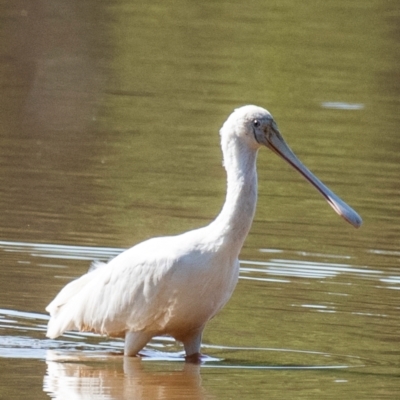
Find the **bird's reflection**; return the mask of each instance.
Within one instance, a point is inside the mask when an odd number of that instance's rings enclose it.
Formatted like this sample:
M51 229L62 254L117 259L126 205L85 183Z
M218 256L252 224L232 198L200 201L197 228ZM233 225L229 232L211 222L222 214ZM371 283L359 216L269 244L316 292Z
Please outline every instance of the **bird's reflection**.
M47 351L47 372L44 378L43 390L52 398L59 399L167 399L199 399L210 398L201 386L200 365L185 363L163 363L163 367L157 368L157 362L147 362L135 357L110 356L105 359L81 356L75 357L69 357L64 354L60 355L53 351Z

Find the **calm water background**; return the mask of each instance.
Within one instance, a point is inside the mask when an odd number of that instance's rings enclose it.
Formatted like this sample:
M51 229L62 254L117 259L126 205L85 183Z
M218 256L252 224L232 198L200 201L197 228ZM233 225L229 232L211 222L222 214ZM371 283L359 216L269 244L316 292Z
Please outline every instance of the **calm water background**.
M272 398L398 398L400 391L400 215L399 110L400 88L400 8L396 1L367 0L310 2L280 1L110 1L13 0L1 2L0 69L0 155L0 398L117 399L140 398L249 399ZM270 109L290 146L311 170L364 217L364 225L357 231L336 216L311 186L274 155L264 149L259 156L259 203L254 223L241 255L241 278L230 303L206 328L203 350L211 359L202 367L183 364L181 348L166 338L156 338L146 349L146 360L122 360L122 342L73 333L54 341L45 338L46 306L66 282L85 273L92 259L107 260L125 248L150 237L177 233L206 224L218 214L225 196L225 175L221 164L218 131L230 111L248 102Z

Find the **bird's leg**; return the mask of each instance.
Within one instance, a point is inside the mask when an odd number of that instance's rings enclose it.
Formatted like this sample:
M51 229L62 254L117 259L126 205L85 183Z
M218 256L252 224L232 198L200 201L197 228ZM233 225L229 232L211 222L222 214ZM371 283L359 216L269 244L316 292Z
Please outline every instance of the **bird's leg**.
M127 332L125 336L124 356L136 356L139 351L149 342L152 337L152 335L148 333L144 332Z
M203 355L199 352L198 352L184 358L186 362L192 364L200 364L202 363Z
M184 347L186 354L186 358L185 356L186 361L194 363L199 363L201 360L201 355L200 350L203 330L205 326L203 326L198 329L194 331L183 340Z

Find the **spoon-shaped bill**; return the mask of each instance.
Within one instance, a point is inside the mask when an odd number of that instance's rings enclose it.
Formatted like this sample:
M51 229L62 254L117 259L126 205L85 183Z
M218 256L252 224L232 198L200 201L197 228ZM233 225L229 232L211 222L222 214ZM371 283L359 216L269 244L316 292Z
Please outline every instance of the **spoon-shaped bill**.
M268 137L267 146L285 160L311 183L323 196L335 211L348 222L357 228L361 226L362 220L358 213L354 210L340 198L336 195L327 187L313 174L305 167L285 142L278 130L273 129L272 134Z

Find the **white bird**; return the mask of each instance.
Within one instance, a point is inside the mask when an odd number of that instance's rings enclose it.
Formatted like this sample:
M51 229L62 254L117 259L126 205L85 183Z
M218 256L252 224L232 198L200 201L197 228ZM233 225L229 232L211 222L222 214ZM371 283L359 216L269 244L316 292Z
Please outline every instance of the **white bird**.
M183 343L187 359L199 361L202 333L207 322L217 314L230 298L238 280L239 272L239 254L251 226L256 207L257 189L256 157L259 150L263 145L274 151L305 177L325 198L338 214L355 227L359 227L362 222L360 216L313 175L298 159L284 141L271 114L265 109L251 105L235 109L220 130L221 142L224 164L227 174L227 193L225 203L218 217L207 226L175 236L153 238L128 249L107 263L99 266L65 286L46 309L51 315L47 332L48 337L55 338L69 330L89 331L114 337L125 337L124 356L135 356L156 335L169 335Z

